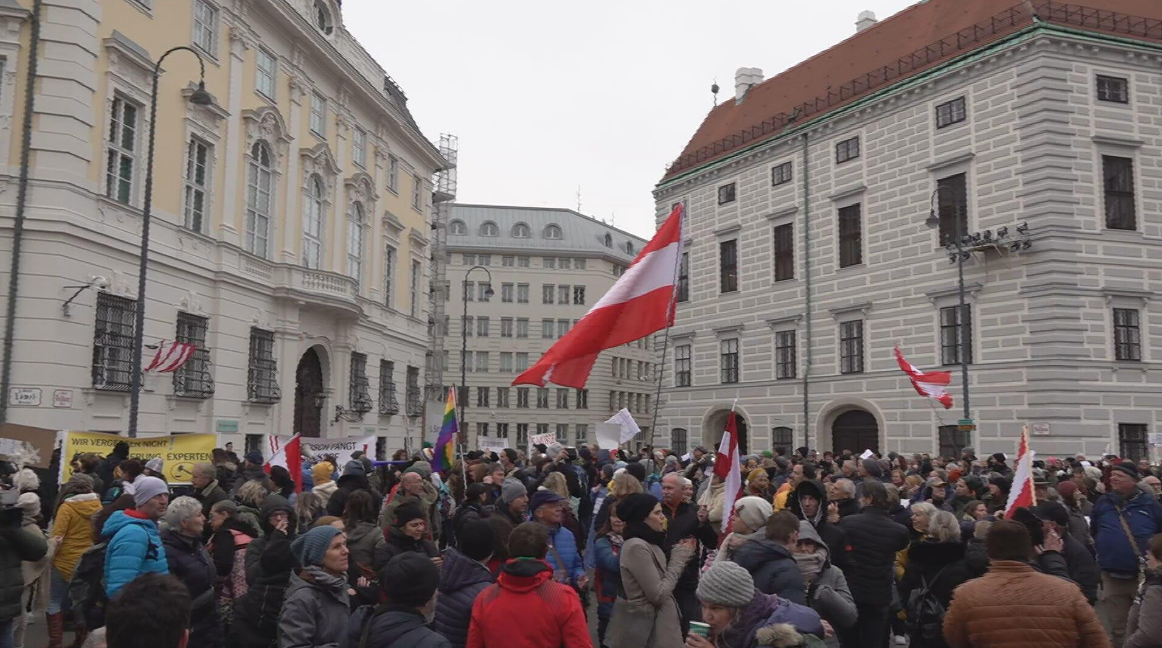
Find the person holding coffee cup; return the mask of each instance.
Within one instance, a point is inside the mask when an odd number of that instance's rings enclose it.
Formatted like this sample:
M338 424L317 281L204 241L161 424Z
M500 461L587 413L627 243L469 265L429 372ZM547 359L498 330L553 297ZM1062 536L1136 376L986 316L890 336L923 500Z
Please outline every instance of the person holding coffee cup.
M805 635L811 635L821 640L825 635L825 628L818 614L810 608L796 604L775 595L768 595L756 590L751 574L744 568L730 561L715 562L702 576L696 592L701 605L706 634L701 634L702 628L692 625L684 643L685 648L747 648L771 645L776 635L798 634L799 641L787 645L807 645L813 641ZM785 639L780 639L780 645L785 644Z

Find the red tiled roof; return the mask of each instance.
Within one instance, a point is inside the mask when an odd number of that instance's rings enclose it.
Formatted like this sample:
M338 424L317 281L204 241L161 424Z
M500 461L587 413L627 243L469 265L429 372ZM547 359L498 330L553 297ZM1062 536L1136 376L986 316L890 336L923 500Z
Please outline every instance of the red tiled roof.
M1089 30L1162 42L1162 0L1086 0L1088 6L1065 4L1050 0L932 0L914 5L751 88L740 104L730 99L712 109L684 149L665 174L663 181L738 149L778 134L787 124L788 116L797 110L800 121L826 113L878 89L965 54L1032 25L1031 8L1042 21Z

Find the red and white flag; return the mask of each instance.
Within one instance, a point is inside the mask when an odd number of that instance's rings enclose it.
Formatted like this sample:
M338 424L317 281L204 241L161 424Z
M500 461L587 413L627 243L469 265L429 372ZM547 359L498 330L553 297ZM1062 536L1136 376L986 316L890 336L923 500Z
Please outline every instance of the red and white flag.
M738 446L738 436L735 413L731 411L728 418L722 439L718 449L714 465L714 473L724 482L722 532L726 534L729 530L734 503L742 487L740 468L741 464Z
M162 373L175 371L183 366L192 356L196 350L196 345L172 341L161 341L152 359L144 369L145 372L155 372Z
M1012 484L1004 515L1004 519L1011 519L1017 509L1024 507L1031 507L1036 504L1034 483L1032 470L1034 453L1029 446L1028 437L1028 428L1024 426L1018 445L1017 457Z
M302 469L301 440L300 435L295 435L278 449L264 465L264 471L269 474L273 466L280 466L286 468L295 484L295 493L302 492Z
M542 387L549 383L582 389L599 354L603 350L620 346L665 328L673 323L676 291L676 268L682 252L682 221L684 208L680 203L622 276L580 321L577 325L558 341L530 368L515 379L512 384L534 384Z
M909 363L904 357L897 346L894 350L899 367L908 375L913 386L919 395L934 399L941 403L945 409L950 409L953 405L953 398L945 388L951 381L951 373L946 371L924 372Z

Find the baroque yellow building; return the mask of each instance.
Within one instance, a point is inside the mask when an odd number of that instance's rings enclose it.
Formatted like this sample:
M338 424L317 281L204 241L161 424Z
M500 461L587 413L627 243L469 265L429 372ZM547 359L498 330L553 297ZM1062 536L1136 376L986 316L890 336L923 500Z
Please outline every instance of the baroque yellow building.
M402 90L344 27L341 3L335 0L45 0L40 10L27 201L8 420L51 428L125 431L128 417L130 368L147 159L152 74L159 57L175 46L189 47L166 57L158 87L151 232L144 333L146 364L161 341L193 342L198 351L175 373L146 373L141 402L141 432L217 432L241 443L244 436L271 433L331 437L376 434L391 448L419 440L428 324L433 175L448 163L417 128ZM0 171L0 247L8 259L12 249L33 0L0 0L0 146L8 148L8 163ZM203 106L190 101L200 76L199 57L213 103Z

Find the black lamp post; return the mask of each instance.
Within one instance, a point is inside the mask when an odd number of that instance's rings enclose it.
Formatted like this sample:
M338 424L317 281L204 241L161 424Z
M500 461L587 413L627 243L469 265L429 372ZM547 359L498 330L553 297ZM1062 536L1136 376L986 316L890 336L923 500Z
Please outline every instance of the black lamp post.
M964 260L971 254L963 249L967 235L967 221L963 225L959 214L954 214L955 230L952 237L956 250L956 260L958 271L959 322L960 344L960 360L962 375L964 417L966 421L971 420L970 409L969 363L971 345L969 316L965 297ZM940 219L936 202L941 190L948 191L953 199L952 209L956 210L956 200L961 197L950 186L939 186L932 194L930 200L930 214L924 223L931 229L940 229Z
M478 265L469 269L465 274L462 284L463 312L461 325L462 345L460 361L461 367L461 386L463 393L458 395L460 413L461 439L467 439L467 424L465 418L466 401L469 397L466 387L466 358L468 330L467 320L468 306L468 278L472 272L479 269L484 271L488 277L488 285L484 293L485 297L490 299L494 294L492 287L492 279L490 271L486 267Z
M143 333L149 239L153 185L153 169L156 127L158 89L162 62L171 54L180 50L188 51L197 57L200 68L200 78L197 88L189 95L188 100L195 105L208 106L214 101L205 88L204 75L204 61L198 52L187 46L179 46L166 51L160 58L154 68L152 80L151 105L144 201L142 212L142 227L139 264L139 275L131 370L130 405L128 433L129 437L136 437L137 433L142 375Z

